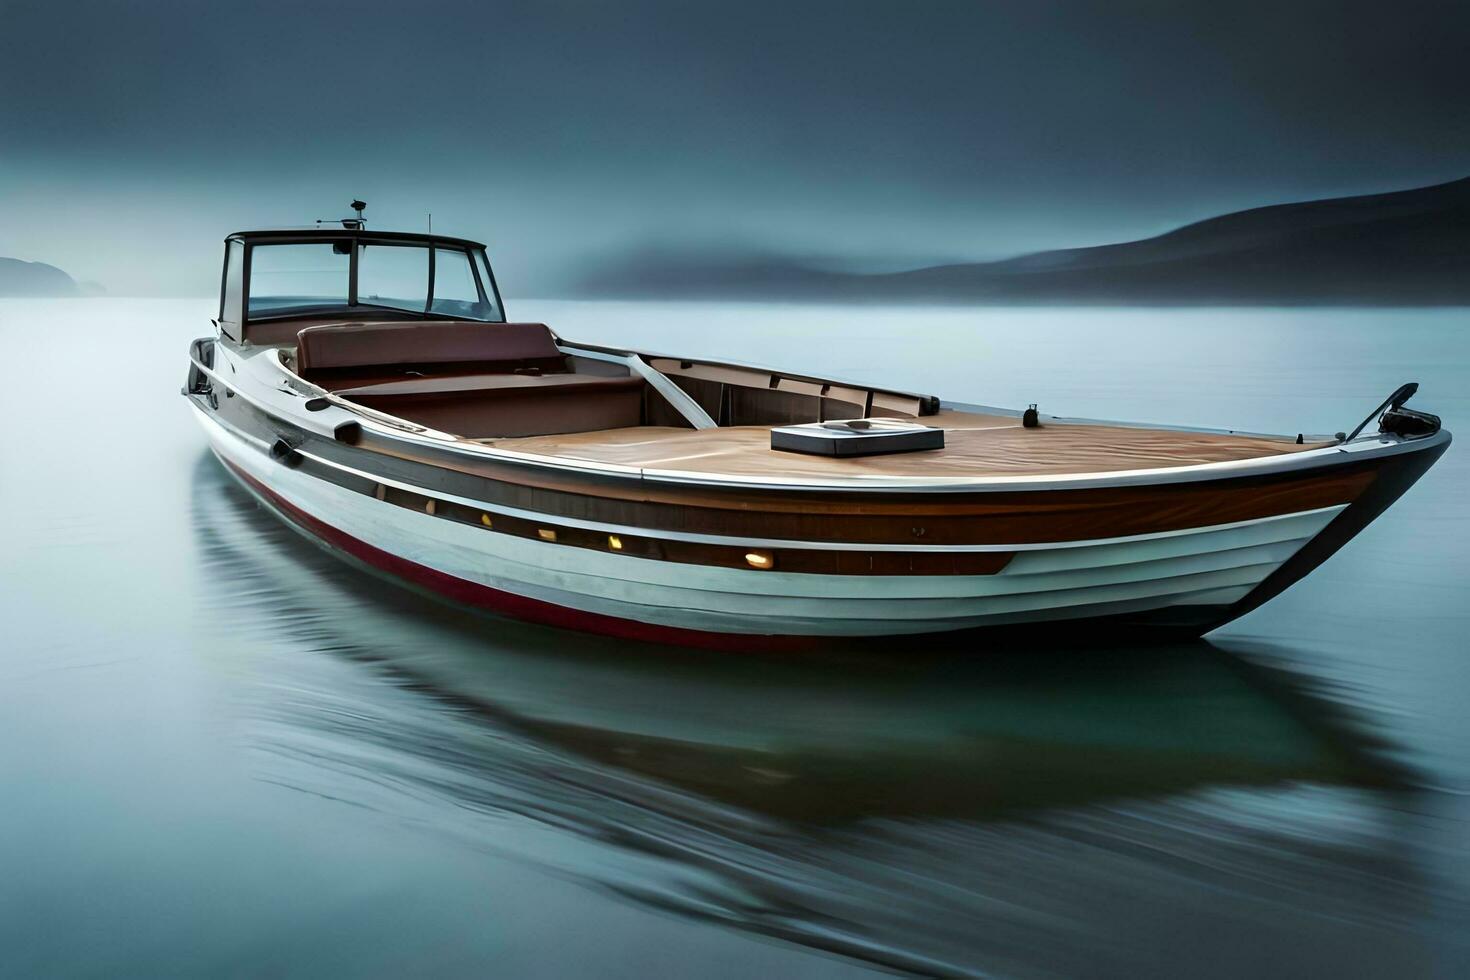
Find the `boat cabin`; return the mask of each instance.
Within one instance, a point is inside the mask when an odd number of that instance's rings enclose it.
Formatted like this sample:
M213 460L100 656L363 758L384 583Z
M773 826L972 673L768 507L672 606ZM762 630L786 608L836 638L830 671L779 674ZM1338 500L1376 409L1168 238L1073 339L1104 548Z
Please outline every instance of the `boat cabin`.
M219 315L220 330L234 341L261 344L294 344L302 322L370 318L381 321L419 322L431 319L479 323L504 321L503 304L482 244L457 238L345 228L240 232L226 238Z

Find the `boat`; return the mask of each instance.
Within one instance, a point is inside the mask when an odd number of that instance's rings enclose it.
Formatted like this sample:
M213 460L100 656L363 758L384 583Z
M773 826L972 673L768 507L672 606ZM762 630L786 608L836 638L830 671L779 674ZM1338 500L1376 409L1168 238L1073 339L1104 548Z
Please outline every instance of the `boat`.
M368 230L361 212L332 226L232 233L226 239L216 331L191 343L184 393L225 468L290 525L353 562L452 602L542 624L642 641L733 650L781 650L884 643L901 636L946 644L1001 634L1200 636L1260 606L1321 564L1402 495L1446 450L1452 437L1435 416L1405 407L1418 386L1402 385L1349 433L1276 435L1078 419L950 402L938 396L828 378L814 365L791 370L575 342L542 323L510 321L483 243L440 235Z

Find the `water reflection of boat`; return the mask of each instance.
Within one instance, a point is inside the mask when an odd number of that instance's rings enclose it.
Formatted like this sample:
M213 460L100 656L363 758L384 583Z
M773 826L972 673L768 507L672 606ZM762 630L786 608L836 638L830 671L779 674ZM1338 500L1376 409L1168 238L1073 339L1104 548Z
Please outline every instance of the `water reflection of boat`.
M1399 781L1370 742L1291 674L1248 666L1204 642L1087 654L1054 649L976 658L778 660L667 652L588 636L569 646L564 634L448 608L346 568L290 533L202 459L192 495L205 583L217 591L208 642L253 637L221 660L231 672L256 671L257 684L233 685L238 730L261 756L260 777L521 859L644 905L929 976L1023 971L1031 949L1080 973L1100 956L1095 929L1129 937L1139 907L1151 907L1149 934L1199 902L1179 903L1180 861L1297 889L1297 901L1327 914L1291 927L1320 937L1324 922L1353 925L1363 908L1379 909L1386 887L1411 902L1391 833L1367 832L1381 811L1364 801ZM1116 909L1088 904L1084 929L1073 901L1116 890L1125 881L1131 898ZM1251 904L1249 888L1214 889L1222 922ZM1171 855L1164 870L1150 863L1155 852Z

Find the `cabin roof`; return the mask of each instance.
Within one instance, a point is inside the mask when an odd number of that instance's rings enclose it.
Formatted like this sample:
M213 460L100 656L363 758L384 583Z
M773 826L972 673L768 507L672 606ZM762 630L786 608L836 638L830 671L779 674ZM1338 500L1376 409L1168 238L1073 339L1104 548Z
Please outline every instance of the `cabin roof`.
M325 227L239 231L227 235L226 241L235 240L253 244L268 242L319 242L349 240L376 241L395 241L448 244L484 250L484 244L476 241L437 234L387 231L368 229L350 229Z

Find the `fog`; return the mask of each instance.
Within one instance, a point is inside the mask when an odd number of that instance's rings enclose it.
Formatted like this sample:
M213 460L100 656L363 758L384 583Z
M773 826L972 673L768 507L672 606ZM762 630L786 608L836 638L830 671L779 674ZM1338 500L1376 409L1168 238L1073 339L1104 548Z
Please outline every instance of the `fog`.
M1470 173L1470 115L1461 62L1470 16L1463 4L1238 4L1181 9L1169 4L928 4L919 18L907 4L622 4L393 3L57 4L8 0L0 51L0 255L50 262L118 293L203 294L214 288L222 235L240 228L295 225L342 214L354 195L368 200L371 227L438 230L488 241L509 293L557 293L586 263L626 249L716 248L811 256L832 267L888 269L1138 238L1212 214L1260 204L1428 184Z

